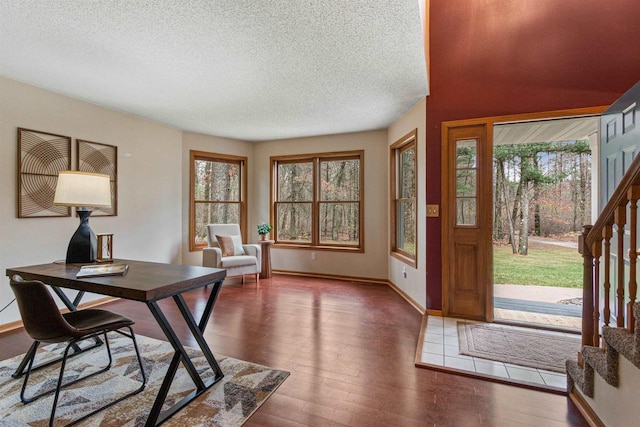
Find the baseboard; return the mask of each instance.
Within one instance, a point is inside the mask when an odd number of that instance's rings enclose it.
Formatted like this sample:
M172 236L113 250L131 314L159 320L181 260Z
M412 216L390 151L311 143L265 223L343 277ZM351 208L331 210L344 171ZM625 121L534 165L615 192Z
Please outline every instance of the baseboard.
M391 281L390 280L386 283L393 289L408 302L417 310L423 315L425 314L425 308L406 293L400 288Z
M0 325L0 334L21 328L23 324L21 320L17 320L19 321L16 321Z
M574 388L569 393L569 397L576 406L585 419L591 427L605 427L605 425L600 419L596 413L589 405L585 400Z
M422 363L422 350L424 346L424 339L426 331L428 319L428 314L424 314L422 320L420 330L418 338L418 342L416 348L414 364L417 366L418 364Z
M119 299L114 297L104 297L84 303L82 303L77 307L80 309L90 308L102 305ZM16 321L0 325L0 335L4 333L12 331L23 327L23 323L22 320ZM66 308L60 310L62 314L70 311Z
M346 280L356 282L381 284L385 284L392 288L395 291L424 316L425 309L417 302L391 281L382 279L367 278L361 277L325 274L321 274L305 272L301 272L286 270L273 270L273 273L288 275L294 275L298 276L322 278L340 280Z
M382 279L351 276L337 275L314 273L293 271L289 270L272 270L272 273L287 275L321 278L340 280L344 280L356 282L368 283L383 284L388 284L387 280Z

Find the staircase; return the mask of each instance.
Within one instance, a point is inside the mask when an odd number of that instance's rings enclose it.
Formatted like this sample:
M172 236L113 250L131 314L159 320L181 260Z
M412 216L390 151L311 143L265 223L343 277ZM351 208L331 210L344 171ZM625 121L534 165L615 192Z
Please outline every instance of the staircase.
M602 347L584 345L578 361L568 360L566 365L567 371L567 389L571 398L581 409L592 426L631 426L640 424L640 409L637 402L637 398L640 388L640 320L636 320L635 333L629 333L626 328L602 326ZM635 303L634 310L636 319L640 318L640 303Z
M640 322L640 302L636 302L638 283L637 259L640 254L638 204L640 197L640 108L640 81L607 109L600 118L600 193L606 203L594 225L584 227L578 246L583 258L582 349L576 360L567 361L567 387L569 395L592 425L621 426L640 426Z
M638 201L640 197L640 155L637 154L594 225L584 227L579 246L584 261L582 331L582 349L576 360L567 361L567 388L569 395L592 425L621 426L640 425L640 406L638 399L640 392L640 302L636 302L637 294L637 259L639 254L638 223Z

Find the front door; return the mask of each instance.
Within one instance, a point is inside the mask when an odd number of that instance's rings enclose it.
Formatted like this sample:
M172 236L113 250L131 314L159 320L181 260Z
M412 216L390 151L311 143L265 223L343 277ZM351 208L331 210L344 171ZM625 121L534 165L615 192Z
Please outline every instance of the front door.
M442 238L443 246L443 311L445 316L491 321L493 311L492 307L491 264L492 260L491 227L492 186L491 175L491 150L487 143L487 124L469 125L453 125L443 124L443 221L444 225Z
M602 114L600 135L601 141L601 168L600 172L602 187L600 193L599 208L603 209L612 196L632 162L640 151L640 81L617 100ZM631 318L630 313L624 313L625 301L628 303L629 288L629 253L619 253L618 243L621 235L625 241L620 247L629 248L630 244L629 224L625 227L625 218L630 208L626 208L620 225L612 234L610 242L610 261L613 275L609 313L613 316L610 320L620 327L624 326L624 318ZM615 297L619 295L626 295L626 301Z
M601 117L601 182L603 184L599 206L602 210L610 198L635 157L640 150L640 105L640 81L606 110Z

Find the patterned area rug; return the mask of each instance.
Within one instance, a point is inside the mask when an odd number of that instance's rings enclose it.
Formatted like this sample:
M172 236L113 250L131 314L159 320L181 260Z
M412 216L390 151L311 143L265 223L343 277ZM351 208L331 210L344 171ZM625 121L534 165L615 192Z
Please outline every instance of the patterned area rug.
M571 337L521 329L507 328L495 325L477 324L466 324L458 321L459 352L461 354L524 366L558 372L565 373L566 360L575 358L581 347L581 341L579 337Z
M240 426L256 411L287 377L290 373L216 354L216 358L225 375L223 379L189 405L170 418L164 425L171 426ZM56 415L56 426L66 424L88 412L93 408L139 387L139 371L131 340L116 334L109 334L114 360L111 370L88 379L68 388L61 395ZM89 418L79 425L86 426L138 426L144 424L173 354L172 346L167 342L137 335L139 346L148 380L145 390ZM22 380L11 377L23 356L19 356L0 362L0 426L47 426L53 398L52 394L26 405L22 404L19 397ZM108 357L104 345L70 359L67 365L65 379L77 378L81 373L91 372L107 364ZM33 372L29 382L28 396L52 386L57 376L59 364ZM169 392L166 407L170 406L195 388L182 364ZM211 378L213 374L200 350L187 348L188 353L195 355L194 365L205 378ZM39 351L36 363L59 354L63 346L52 344Z

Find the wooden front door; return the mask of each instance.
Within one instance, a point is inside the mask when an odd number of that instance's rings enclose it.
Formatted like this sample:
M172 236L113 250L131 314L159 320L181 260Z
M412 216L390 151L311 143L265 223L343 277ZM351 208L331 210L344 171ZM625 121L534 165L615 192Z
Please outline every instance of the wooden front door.
M443 124L443 198L442 202L443 220L443 314L447 316L492 321L492 275L491 271L492 255L491 233L492 187L491 148L487 142L487 124L469 125L461 125Z

